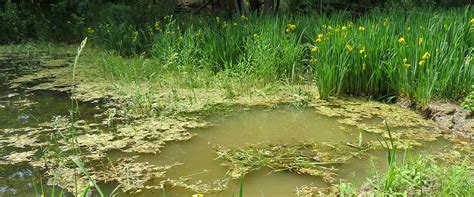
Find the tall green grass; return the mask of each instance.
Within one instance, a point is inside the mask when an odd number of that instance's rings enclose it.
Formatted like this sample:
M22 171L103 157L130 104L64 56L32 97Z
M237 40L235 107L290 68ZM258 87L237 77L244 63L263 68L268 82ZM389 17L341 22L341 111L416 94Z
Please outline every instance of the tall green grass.
M461 10L453 11L445 11L426 15L418 14L409 15L405 22L404 16L394 11L385 13L376 11L353 22L345 19L331 18L322 25L323 29L318 29L322 39L312 41L313 45L320 49L313 54L313 58L318 60L315 64L315 74L320 90L321 96L326 98L332 95L339 95L343 94L381 96L393 94L406 96L425 105L433 96L451 99L458 99L467 93L473 80L474 68L469 60L472 56L472 33L469 29L474 25L469 22L468 7L465 12Z
M91 31L96 40L123 55L135 54L150 59L150 64L106 69L116 77L134 75L139 78L160 77L162 73L173 71L180 73L226 73L226 76L236 79L247 79L257 84L266 84L278 82L297 83L316 81L320 95L324 99L334 96L349 95L382 98L393 96L408 97L422 105L427 104L432 98L457 100L468 94L471 90L474 73L472 62L474 38L471 8L444 10L421 10L417 12L401 13L397 9L375 10L356 19L346 12L338 12L331 15L292 15L282 14L274 16L262 15L224 17L203 15L197 16L184 15L174 16L166 16L148 24L111 24L99 25L96 30ZM191 88L199 86L193 80L197 76L187 75L188 84Z

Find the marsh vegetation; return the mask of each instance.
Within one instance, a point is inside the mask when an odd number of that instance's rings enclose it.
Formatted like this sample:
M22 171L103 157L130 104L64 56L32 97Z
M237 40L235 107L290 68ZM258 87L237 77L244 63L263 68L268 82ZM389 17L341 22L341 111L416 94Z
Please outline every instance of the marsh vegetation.
M255 0L183 5L175 5L176 1L154 1L140 0L135 3L114 1L73 3L68 1L36 2L8 1L0 6L0 75L0 196L79 196L310 196L328 194L345 196L362 195L393 195L408 196L431 195L452 195L469 196L474 193L473 155L474 121L472 114L474 88L474 15L470 6L460 1L449 6L443 2L392 1L362 2L265 1L255 8Z

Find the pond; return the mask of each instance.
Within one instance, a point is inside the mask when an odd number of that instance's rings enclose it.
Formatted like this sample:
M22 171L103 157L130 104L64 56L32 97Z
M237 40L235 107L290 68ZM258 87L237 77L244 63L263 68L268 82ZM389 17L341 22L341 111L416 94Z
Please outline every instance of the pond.
M200 181L211 184L224 178L229 168L222 165L223 161L216 158L215 145L221 145L231 147L243 147L254 144L291 144L309 141L314 142L328 142L340 144L357 143L361 135L363 140L371 141L379 139L381 135L362 131L352 126L348 126L338 122L333 118L322 115L310 108L297 108L290 106L282 106L272 109L259 109L243 110L228 117L215 116L208 119L214 126L208 128L190 130L197 135L188 141L168 144L158 155L141 155L140 159L160 166L175 162L184 163L168 171L166 177L176 179L183 177L189 178L190 182ZM322 178L285 171L272 172L270 168L263 168L245 176L244 183L244 189L246 196L294 196L297 188L307 184L322 188L330 186ZM348 163L336 166L341 170L338 178L347 180L357 185L362 184L370 173L367 158L352 158ZM438 140L415 150L419 153L431 152L442 150L448 143L443 140ZM216 196L230 196L239 194L240 180L233 180L229 185L229 189L214 195ZM385 160L386 156L384 151L377 150L369 153L376 159L378 170L385 170ZM167 190L167 196L191 196L193 192L184 190L178 187ZM144 192L143 197L153 194Z
M361 113L356 110L346 109L336 105L313 106L299 107L291 105L280 105L275 107L248 107L236 106L233 111L224 115L212 115L203 119L209 127L187 129L191 137L185 140L170 140L154 154L149 154L130 151L124 151L119 148L104 151L107 158L115 159L136 157L136 162L146 162L155 166L162 166L180 163L164 172L164 176L147 181L146 185L159 186L165 183L164 189L141 188L139 193L123 193L119 190L119 196L156 196L164 193L168 196L190 196L198 192L185 188L194 185L200 187L219 188L223 191L213 192L207 196L227 196L238 195L241 181L237 178L231 176L232 157L218 154L220 150L230 150L224 153L254 154L263 151L269 161L256 165L244 172L243 186L245 196L293 196L303 186L312 186L323 188L331 186L323 174L317 176L302 172L300 168L274 168L285 164L283 160L278 160L279 155L272 151L284 147L306 147L318 149L325 146L344 147L338 152L322 152L311 156L315 163L325 161L325 157L340 154L336 161L320 165L325 167L316 170L327 169L334 173L336 184L341 179L360 186L375 170L383 171L386 167L386 156L383 148L365 148L371 146L375 147L383 137L383 133L370 131L373 125L380 125L383 121L382 116L366 116L350 119L350 113ZM39 68L33 67L28 71L18 71L14 60L8 59L2 61L2 77L0 87L0 196L33 195L40 186L34 181L43 176L43 185L48 178L41 174L46 170L32 166L29 162L41 158L45 148L54 143L50 134L58 131L53 129L44 130L49 123L68 116L70 103L69 94L55 91L30 91L28 87L51 79L37 80L31 84L27 83L12 89L9 80ZM119 133L120 124L107 126L102 125L103 119L96 115L106 111L100 102L79 102L80 120L93 127L93 133ZM434 153L439 152L451 146L449 142L438 136L433 140L428 140L413 148L414 155ZM28 159L12 163L8 155L14 152L25 152L35 150L34 154ZM106 192L111 192L118 184L112 181L100 184ZM394 129L395 135L413 127L407 121L408 127L403 129L404 123L399 123ZM347 111L349 115L339 116L330 115L342 111ZM177 187L172 187L172 182L178 180ZM307 160L303 154L299 160ZM431 129L424 126L416 129ZM374 112L381 107L373 107ZM268 164L275 161L278 165ZM48 191L53 188L44 186ZM403 156L402 150L399 157Z

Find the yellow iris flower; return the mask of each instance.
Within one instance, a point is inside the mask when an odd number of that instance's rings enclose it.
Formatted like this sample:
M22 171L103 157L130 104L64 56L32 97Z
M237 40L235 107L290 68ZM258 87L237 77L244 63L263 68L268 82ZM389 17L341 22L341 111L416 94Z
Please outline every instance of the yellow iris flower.
M402 37L401 36L398 40L399 43L402 44L406 44L406 40Z
M350 45L348 44L347 43L345 47L347 51L351 52L353 49L354 48Z
M427 60L430 56L430 53L429 52L425 52L423 56L422 57L423 60Z
M291 32L295 30L296 29L296 25L294 24L288 24L286 30L286 32Z
M160 21L155 21L154 28L159 31L161 31L161 26Z
M316 42L322 42L323 40L323 36L324 38L323 34L318 34L316 38Z
M418 40L418 44L421 45L422 45L424 41L423 38L420 37Z

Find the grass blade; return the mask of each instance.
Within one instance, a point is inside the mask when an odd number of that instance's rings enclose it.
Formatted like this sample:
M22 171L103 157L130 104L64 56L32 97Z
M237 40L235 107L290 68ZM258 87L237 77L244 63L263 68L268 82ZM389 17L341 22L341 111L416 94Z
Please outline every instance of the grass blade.
M99 186L97 185L93 179L89 174L84 166L84 165L80 159L78 158L80 157L75 156L72 160L80 169L86 176L93 185L97 190L97 191L101 197L104 197L104 195L101 190Z

